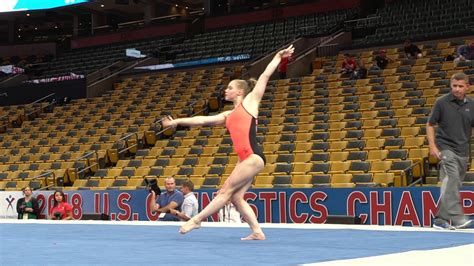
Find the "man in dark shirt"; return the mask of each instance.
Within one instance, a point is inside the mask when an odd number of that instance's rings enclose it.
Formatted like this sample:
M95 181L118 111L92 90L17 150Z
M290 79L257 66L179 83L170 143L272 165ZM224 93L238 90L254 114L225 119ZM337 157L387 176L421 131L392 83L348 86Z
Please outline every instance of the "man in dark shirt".
M454 60L456 66L462 61L466 61L468 62L472 60L474 60L474 41L473 41L468 45L462 45L458 47L457 52L457 56Z
M375 58L375 63L373 67L374 69L378 69L382 70L386 68L388 66L389 62L393 62L393 60L389 57L386 54L386 50L380 50L378 55Z
M460 195L460 187L465 177L468 166L469 154L469 143L474 125L474 100L465 95L469 88L469 77L463 73L456 73L451 78L451 92L437 99L427 124L427 136L429 144L430 155L440 160L440 170L441 192L438 208L433 225L434 228L443 229L451 229L468 228L474 224L474 220L469 220L467 216L463 213Z
M422 51L414 44L408 39L407 39L404 44L404 48L405 54L408 59L414 59L421 58L422 56Z

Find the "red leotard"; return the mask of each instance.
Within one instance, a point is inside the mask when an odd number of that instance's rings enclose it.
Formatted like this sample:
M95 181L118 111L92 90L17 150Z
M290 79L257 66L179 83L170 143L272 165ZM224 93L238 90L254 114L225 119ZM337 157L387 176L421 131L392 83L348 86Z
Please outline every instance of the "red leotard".
M261 147L257 143L256 135L257 127L257 119L250 114L243 106L241 102L226 119L226 126L230 134L233 143L234 149L239 157L240 161L242 161L252 154L255 154L261 157L265 163L265 158L262 151Z

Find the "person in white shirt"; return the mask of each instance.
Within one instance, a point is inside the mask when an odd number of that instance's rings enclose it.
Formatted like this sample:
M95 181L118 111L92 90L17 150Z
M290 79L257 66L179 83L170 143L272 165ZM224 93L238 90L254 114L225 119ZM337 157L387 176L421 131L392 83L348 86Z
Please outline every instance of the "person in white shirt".
M188 221L198 213L198 202L196 197L193 192L194 188L194 185L191 180L185 180L182 184L180 189L184 196L184 200L181 206L181 212L177 210L170 210L170 213L176 216L182 221Z
M238 211L234 204L233 205L231 201L228 201L224 207L220 209L218 213L218 217L220 222L237 223L242 223L241 215Z

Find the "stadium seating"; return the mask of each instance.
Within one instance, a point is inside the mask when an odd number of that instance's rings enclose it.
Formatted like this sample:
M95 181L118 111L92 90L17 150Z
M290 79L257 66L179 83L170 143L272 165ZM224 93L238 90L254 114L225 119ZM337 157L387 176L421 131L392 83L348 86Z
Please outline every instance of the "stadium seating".
M369 16L368 19L359 21L355 27L358 29L368 29L375 30L375 34L370 34L363 38L355 40L355 45L370 45L388 43L392 44L397 43L402 43L405 39L410 38L417 41L423 41L428 39L443 38L455 36L469 35L473 33L472 26L474 6L470 0L410 0L408 1L396 1L387 5L383 8L377 10L376 14ZM453 47L448 43L440 43L437 51L430 51L429 55L445 56L454 52Z
M449 77L452 73L463 71L473 77L472 66L457 66L439 60L440 56L451 51L459 44L468 40L427 43L421 45L424 57L415 61L404 61L402 49L394 48L387 52L395 59L384 71L370 71L367 79L349 80L339 75L337 68L342 62L343 52L333 57L319 57L323 68L314 70L311 75L290 79L270 81L261 103L257 138L267 159L265 169L252 181L253 188L274 188L279 187L306 188L311 187L408 186L412 181L425 178L427 166L434 164L428 156L425 127L427 117L436 98L448 91ZM166 114L181 117L193 115L196 111L192 106L210 99L233 77L240 73L240 67L216 67L212 69L150 74L124 77L108 92L100 97L76 100L31 119L25 117L24 106L1 107L0 112L7 115L8 125L0 136L0 189L17 190L26 185L41 187L55 185L53 180L64 180L66 189L136 189L145 187L145 179L158 177L158 184L163 187L163 176L174 176L179 184L186 179L191 179L197 188L220 188L232 172L238 161L228 134L223 126L211 128L180 128L175 132L158 136L155 121ZM228 29L201 35L183 44L207 47L210 42L224 36L246 35L248 25L238 29ZM366 49L354 54L370 68L377 51ZM287 24L295 27L297 19L293 19L293 24L287 21L262 25L263 33L270 27L275 32L285 28ZM179 56L179 60L202 58L206 54L190 54ZM54 179L34 178L52 171ZM472 184L472 169L464 184ZM262 46L254 51L263 53L267 50ZM261 27L254 25L252 29L259 33ZM224 106L225 111L232 106Z

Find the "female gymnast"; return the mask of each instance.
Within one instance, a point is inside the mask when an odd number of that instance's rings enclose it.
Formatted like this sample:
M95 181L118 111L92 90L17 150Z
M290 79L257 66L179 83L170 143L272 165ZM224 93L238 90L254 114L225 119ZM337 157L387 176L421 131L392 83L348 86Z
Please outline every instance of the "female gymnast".
M248 81L237 79L231 81L225 91L225 100L233 102L234 106L233 110L226 111L214 116L199 116L188 118L184 118L174 119L169 116L162 120L163 127L168 127L175 128L179 125L184 126L199 126L226 125L231 137L234 147L239 159L234 169L214 199L198 214L181 226L179 232L184 234L196 228L199 228L202 220L215 213L225 205L229 199L237 208L251 228L252 232L249 236L240 239L243 240L264 240L265 236L258 222L255 214L249 205L244 199L244 194L251 186L254 177L264 168L265 158L261 149L258 145L256 139L258 108L265 91L267 83L282 59L291 56L295 50L292 44L289 47L276 53L272 60L268 65L257 81L253 79Z

